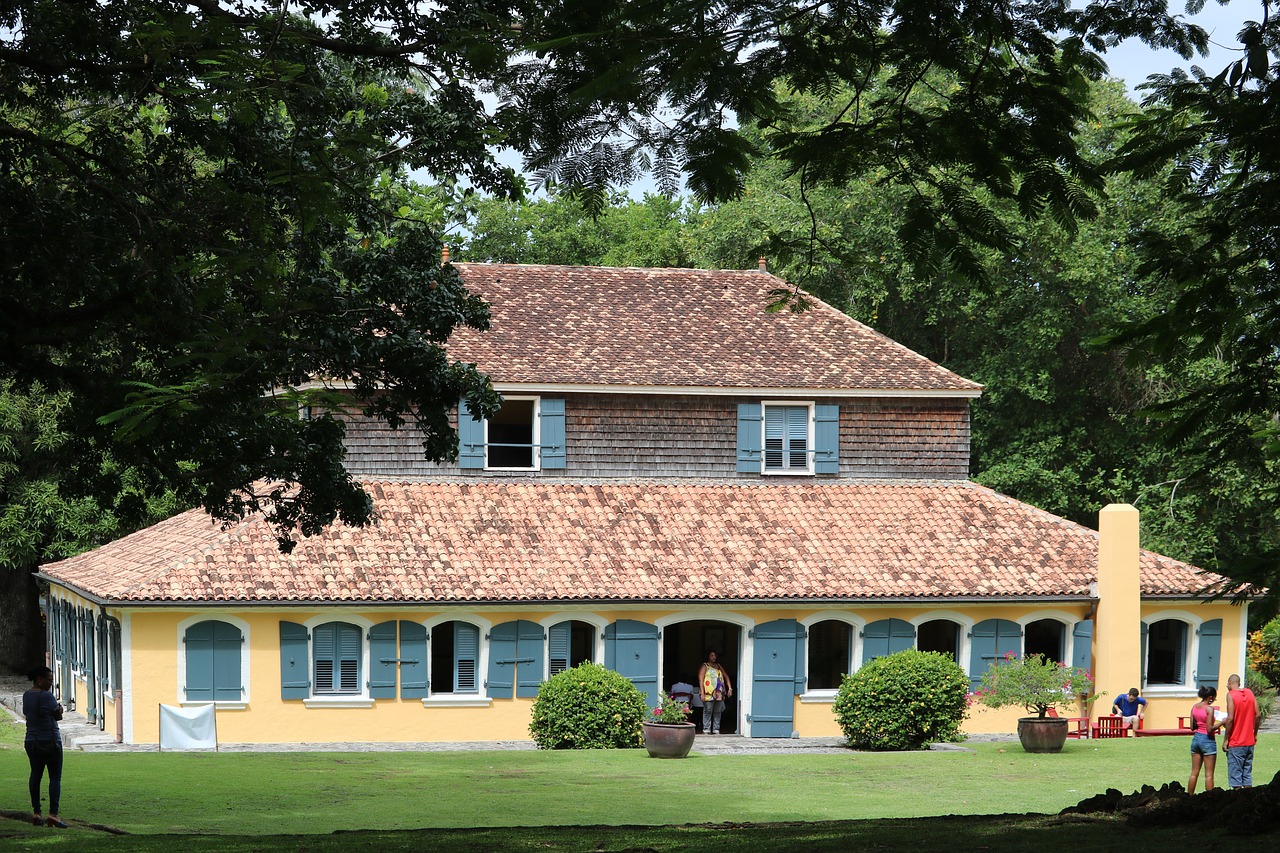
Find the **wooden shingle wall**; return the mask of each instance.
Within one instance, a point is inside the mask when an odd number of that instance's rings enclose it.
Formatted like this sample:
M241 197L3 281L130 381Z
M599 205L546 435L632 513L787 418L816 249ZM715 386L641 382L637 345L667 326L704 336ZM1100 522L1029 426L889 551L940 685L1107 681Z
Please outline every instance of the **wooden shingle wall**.
M735 473L737 403L759 401L757 397L733 397L569 394L564 396L568 468L548 473L558 477L614 478L619 477L661 477L734 479L758 476ZM815 402L840 404L840 477L965 479L968 475L970 429L968 401L964 399L824 398ZM419 432L411 426L395 431L354 414L347 415L347 468L358 478L427 478L443 476L513 476L510 472L461 471L456 464L431 464L423 458Z

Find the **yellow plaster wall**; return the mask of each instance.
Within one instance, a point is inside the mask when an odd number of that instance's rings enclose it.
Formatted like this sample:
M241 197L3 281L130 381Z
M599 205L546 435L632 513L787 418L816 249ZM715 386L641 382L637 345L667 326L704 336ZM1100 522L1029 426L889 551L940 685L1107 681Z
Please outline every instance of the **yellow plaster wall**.
M485 707L424 707L422 700L379 699L363 709L308 707L300 700L283 701L280 696L279 621L305 622L320 611L240 610L223 612L245 621L249 627L249 695L245 709L220 708L217 713L219 739L224 742L415 742L526 739L532 699L494 699ZM126 705L132 715L132 741L153 744L158 738L157 705L181 703L178 684L179 624L198 611L137 610L130 613L128 654L132 654L133 693ZM950 608L912 606L852 608L847 610L868 621L895 617L911 621L946 610L961 613L977 622L991 617L1020 621L1050 611L1081 619L1090 616L1089 602L1074 602L1049 605L967 605ZM494 624L517 618L540 621L547 617L580 618L581 613L546 611L470 611L463 613L418 610L332 611L333 618L361 615L374 623L394 619L422 622L435 616L484 619ZM1162 603L1145 607L1142 614L1173 609L1187 610L1208 619L1223 617L1223 684L1237 657L1244 618L1243 610L1226 604ZM805 701L795 698L796 729L804 736L839 736L830 701ZM783 618L805 619L813 614L837 608L753 608L701 610L691 618L719 618L730 614L759 624ZM963 727L969 733L1012 732L1023 710L973 707ZM1151 726L1168 727L1195 701L1182 697L1149 697ZM653 623L680 611L638 609L601 612L609 621L630 618ZM1131 686L1127 682L1122 686L1098 685L1109 694L1098 701L1090 716L1109 712L1113 691ZM740 697L747 672L738 672L735 686ZM218 618L220 611L208 610L206 618ZM750 643L743 629L742 643ZM663 673L665 683L674 675ZM1076 709L1067 716L1083 715Z

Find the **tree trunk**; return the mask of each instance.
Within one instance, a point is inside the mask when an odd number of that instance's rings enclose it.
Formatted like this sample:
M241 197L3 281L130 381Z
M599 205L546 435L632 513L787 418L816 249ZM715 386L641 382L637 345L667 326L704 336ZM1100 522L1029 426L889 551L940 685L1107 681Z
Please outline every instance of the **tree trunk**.
M35 575L26 568L0 569L0 629L0 674L25 674L33 667L45 662L46 637L39 605L39 592Z

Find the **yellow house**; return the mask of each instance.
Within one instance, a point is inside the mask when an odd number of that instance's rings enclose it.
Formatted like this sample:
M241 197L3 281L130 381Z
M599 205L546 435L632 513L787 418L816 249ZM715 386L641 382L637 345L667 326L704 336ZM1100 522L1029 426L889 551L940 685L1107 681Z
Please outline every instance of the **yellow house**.
M1149 701L1149 726L1170 726L1194 701L1195 690L1244 667L1246 609L1212 599L1222 579L1139 548L1136 510L1114 505L1100 513L1100 533L1055 517L968 481L968 406L982 389L822 304L802 314L766 313L767 293L784 284L762 272L458 265L465 282L493 304L493 331L452 338L450 354L488 370L506 403L492 421L458 412L459 459L438 465L421 459L413 429L390 432L345 411L349 468L373 498L378 523L364 529L335 526L282 555L267 524L253 517L224 530L194 510L85 554L42 567L50 588L50 646L60 697L127 743L156 743L158 705L214 704L220 739L227 742L458 741L526 738L532 698L547 676L588 659L616 669L650 694L691 679L708 648L716 649L735 686L723 730L757 738L839 734L830 708L841 677L876 656L911 647L950 654L975 682L997 656L1035 653L1093 668L1106 698L1139 685ZM1012 731L1017 713L981 710L965 723L969 731Z

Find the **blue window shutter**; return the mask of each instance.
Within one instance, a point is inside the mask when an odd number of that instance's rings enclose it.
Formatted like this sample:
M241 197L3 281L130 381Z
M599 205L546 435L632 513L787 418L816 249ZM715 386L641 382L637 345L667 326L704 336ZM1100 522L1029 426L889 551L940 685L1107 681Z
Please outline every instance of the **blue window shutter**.
M900 619L890 619L889 624L890 633L889 640L889 654L915 648L916 633L914 628L910 623Z
M1218 688L1220 663L1221 639L1223 623L1222 618L1203 622L1199 629L1199 649L1196 676L1196 687L1207 686Z
M645 695L650 707L656 705L658 692L657 676L658 670L659 632L655 625L634 620L619 620L605 627L605 646L606 666L631 680Z
M187 701L212 701L214 697L214 634L212 622L204 621L187 627L184 637L184 647L186 671L185 697Z
M740 403L738 407L737 444L737 455L736 470L740 473L760 473L762 469L762 405L758 403Z
M839 405L816 405L814 409L815 431L815 474L839 474Z
M571 622L567 621L550 626L548 643L549 651L549 674L554 675L569 668L570 645L571 639Z
M540 424L541 468L545 470L550 469L565 469L567 464L565 413L565 400L542 398L540 402Z
M418 623L407 621L399 621L400 643L400 695L402 699L423 698L428 695L428 651L426 630L424 626Z
M533 698L537 696L539 686L543 682L545 634L541 626L528 620L520 620L517 624L517 655L519 662L517 669L516 696L522 698Z
M797 647L803 645L803 630L794 619L780 619L757 626L752 632L754 655L754 669L752 675L753 707L751 719L751 733L753 737L790 737L794 729L794 695L796 695L797 665L803 666L803 657L797 654Z
M373 625L368 632L370 663L370 670L368 684L370 697L376 699L395 698L397 677L397 624L394 620Z
M240 701L243 697L243 688L241 668L241 652L244 639L239 629L234 625L221 621L215 621L213 625L212 659L214 672L213 685L213 699L220 701Z
M485 453L484 440L485 426L484 421L472 417L467 402L464 400L459 402L458 413L459 460L460 469L483 469L485 464Z
M1017 654L1021 653L1021 630L1017 623L1001 619L988 619L975 625L971 634L971 652L970 669L971 689L976 691L980 687L982 677L986 670L1010 653Z
M454 693L473 693L478 692L479 631L476 626L461 622L454 622Z
M335 693L335 674L338 668L336 660L336 623L326 623L315 628L313 632L313 682L317 693Z
M862 666L878 657L887 655L889 651L889 639L890 633L889 620L882 620L866 625L862 633L863 645Z
M1090 670L1092 655L1092 642L1093 620L1083 620L1075 623L1073 630L1073 644L1072 665L1082 669Z
M286 621L280 621L281 677L282 699L286 700L307 698L310 692L308 634L307 628L303 625Z
M492 698L512 698L517 668L517 622L506 622L494 626L489 633L489 657L486 690L488 696Z
M361 684L361 672L362 631L354 625L341 624L336 631L337 645L337 690L343 693L359 693Z

